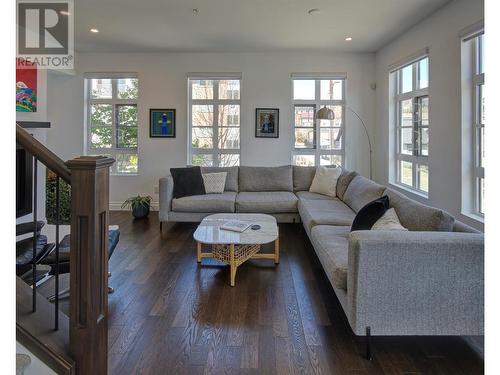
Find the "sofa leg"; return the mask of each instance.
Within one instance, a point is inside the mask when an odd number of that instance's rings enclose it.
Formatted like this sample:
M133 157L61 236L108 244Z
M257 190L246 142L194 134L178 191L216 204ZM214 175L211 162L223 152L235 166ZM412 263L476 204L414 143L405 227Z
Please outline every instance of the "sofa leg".
M371 329L370 327L366 327L366 334L365 338L366 344L366 359L371 361L372 360L371 347Z

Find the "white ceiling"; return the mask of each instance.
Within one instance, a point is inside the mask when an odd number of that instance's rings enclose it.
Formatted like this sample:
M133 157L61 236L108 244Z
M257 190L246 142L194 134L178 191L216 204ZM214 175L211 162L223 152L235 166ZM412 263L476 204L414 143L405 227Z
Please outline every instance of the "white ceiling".
M249 51L324 50L373 52L445 4L450 0L76 0L75 6L76 51L124 52L179 51L229 51L240 52ZM312 16L306 12L312 8L319 8L320 12ZM100 29L97 35L88 31L94 27ZM192 8L199 8L199 15L193 15ZM348 43L344 40L346 36L351 36L354 40Z

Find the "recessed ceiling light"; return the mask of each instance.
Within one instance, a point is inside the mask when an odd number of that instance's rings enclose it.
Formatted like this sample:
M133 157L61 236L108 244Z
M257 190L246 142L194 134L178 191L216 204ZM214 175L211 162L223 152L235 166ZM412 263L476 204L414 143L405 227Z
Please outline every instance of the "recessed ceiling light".
M70 12L68 11L61 10L59 13L62 15L69 16L70 14Z
M91 28L90 31L90 32L94 33L98 33L99 31L99 30L95 28Z
M313 9L310 9L306 12L310 15L315 15L320 13L320 9L316 8L311 8Z
M346 36L345 41L349 41L347 42L352 41L353 38L351 37L347 37Z

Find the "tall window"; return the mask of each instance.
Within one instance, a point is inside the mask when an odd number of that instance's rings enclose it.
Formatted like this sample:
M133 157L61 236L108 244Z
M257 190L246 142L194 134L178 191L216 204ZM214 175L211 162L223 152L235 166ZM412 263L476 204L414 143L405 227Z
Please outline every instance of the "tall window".
M343 165L344 159L344 153L345 105L345 78L341 77L316 78L306 77L292 77L293 92L294 126L295 138L294 136L293 164L305 166L326 165ZM315 112L324 106L326 106L334 111L335 117L334 121L326 120L315 120Z
M485 82L484 59L484 34L482 30L465 38L462 43L462 94L463 140L463 171L465 186L463 186L463 206L465 213L470 213L482 216L484 212L484 166L485 108L484 86Z
M428 94L429 80L429 60L427 56L392 72L395 76L393 81L396 86L395 91L395 107L396 111L395 118L396 125L395 146L395 170L396 184L413 190L424 195L428 195L429 187L429 165L428 161L429 153L429 98Z
M193 165L206 166L237 166L240 162L240 78L233 77L223 78L212 78L208 77L198 78L192 77L188 79L189 99L189 132L188 163Z
M137 110L138 92L138 79L134 76L119 78L104 75L98 78L86 78L87 96L87 145L86 150L88 155L105 155L115 158L116 162L112 167L111 174L133 174L138 173L138 114Z

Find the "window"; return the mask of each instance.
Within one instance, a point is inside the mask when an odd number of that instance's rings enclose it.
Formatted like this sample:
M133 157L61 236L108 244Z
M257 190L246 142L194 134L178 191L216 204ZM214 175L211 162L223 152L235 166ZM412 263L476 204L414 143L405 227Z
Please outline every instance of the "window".
M424 195L428 195L429 189L429 165L428 161L429 153L429 98L428 94L429 78L429 60L427 56L419 59L396 70L392 74L392 81L395 86L394 92L395 96L394 100L396 113L395 117L395 144L393 148L395 152L395 165L390 167L395 168L395 183Z
M188 81L189 99L189 129L188 164L203 166L237 166L240 162L240 78L233 77L215 78L200 78L190 77Z
M113 157L116 161L111 170L111 174L138 174L138 114L137 110L138 90L138 79L133 76L113 79L113 75L98 77L86 78L87 96L87 143L86 152L90 155L102 155Z
M485 152L484 148L485 126L485 103L484 86L485 82L484 59L484 31L479 31L464 38L462 44L462 110L463 136L462 145L463 164L462 168L463 182L462 210L467 214L484 215L484 162Z
M343 165L344 159L344 154L345 104L345 78L339 77L312 78L308 77L292 77L293 92L294 130L293 164L305 166L326 165ZM315 112L324 106L333 110L335 114L335 120L315 120Z

